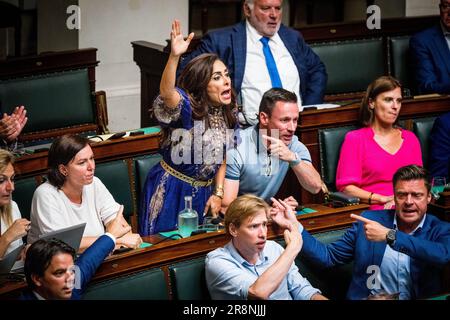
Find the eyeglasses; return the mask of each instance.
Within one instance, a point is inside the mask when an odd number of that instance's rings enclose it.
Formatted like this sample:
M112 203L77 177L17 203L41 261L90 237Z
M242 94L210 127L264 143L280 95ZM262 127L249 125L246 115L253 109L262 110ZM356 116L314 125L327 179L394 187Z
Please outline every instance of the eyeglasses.
M446 12L450 11L450 4L448 3L443 3L445 4L440 4L439 6L441 10L441 11Z

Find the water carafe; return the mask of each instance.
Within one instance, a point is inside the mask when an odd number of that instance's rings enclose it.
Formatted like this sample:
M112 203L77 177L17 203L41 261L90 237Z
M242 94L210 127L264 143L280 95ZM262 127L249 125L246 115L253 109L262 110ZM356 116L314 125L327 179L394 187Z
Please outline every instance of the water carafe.
M178 231L180 235L184 238L190 236L192 232L198 229L198 215L196 211L192 209L192 196L185 196L185 206L184 210L180 211L178 215Z

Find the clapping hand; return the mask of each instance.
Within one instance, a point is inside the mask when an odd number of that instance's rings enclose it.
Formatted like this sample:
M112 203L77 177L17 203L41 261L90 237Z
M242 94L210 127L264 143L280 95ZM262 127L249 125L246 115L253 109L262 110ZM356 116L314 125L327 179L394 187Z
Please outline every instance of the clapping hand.
M387 233L390 229L387 228L377 222L363 217L358 215L352 214L351 213L350 217L363 223L364 223L364 227L366 238L370 241L379 242L386 241L386 237Z
M181 29L179 20L174 20L172 24L171 37L171 54L175 56L180 56L187 51L188 48L190 43L194 36L193 32L189 34L186 40L184 38L182 32L181 34Z
M16 107L11 116L5 113L0 121L0 137L10 142L14 140L18 137L25 125L28 119L26 116L26 111L24 107L24 106Z

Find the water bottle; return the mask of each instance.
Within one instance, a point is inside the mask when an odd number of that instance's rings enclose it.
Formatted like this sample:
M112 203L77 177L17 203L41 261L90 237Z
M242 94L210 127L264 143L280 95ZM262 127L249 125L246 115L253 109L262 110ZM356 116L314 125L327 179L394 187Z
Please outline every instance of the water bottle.
M192 209L192 196L185 196L185 206L184 210L180 211L178 215L178 231L180 235L184 238L190 236L192 232L198 229L198 215L196 211Z

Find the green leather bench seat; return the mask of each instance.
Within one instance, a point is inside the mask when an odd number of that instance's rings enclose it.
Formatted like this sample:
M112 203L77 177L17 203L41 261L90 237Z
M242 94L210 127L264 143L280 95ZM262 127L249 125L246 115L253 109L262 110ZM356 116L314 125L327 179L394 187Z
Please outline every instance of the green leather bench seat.
M26 179L17 180L15 183L15 190L13 193L13 199L17 204L20 210L22 217L30 220L30 215L32 199L34 192L37 187L35 177L25 178Z
M373 80L382 75L388 73L385 69L385 59L383 47L383 43L381 38L370 39L317 43L311 44L311 48L320 58L325 65L328 75L328 81L325 94L334 94L365 91L367 87Z
M127 162L124 160L118 160L109 162L101 163L96 165L95 175L101 180L113 196L117 203L124 205L124 216L130 223L130 217L135 211L133 196L131 186L131 182Z
M409 42L410 36L400 36L396 37L392 37L388 39L389 50L388 51L389 57L388 62L389 70L389 74L391 75L400 81L404 88L409 89L412 95L414 92L413 74L410 62L409 49Z
M300 255L296 258L295 262L302 276L308 279L311 285L321 290L323 295L333 300L344 300L351 281L353 267L353 263L351 263L327 269L323 269L315 266ZM312 234L316 239L325 244L328 244L340 239L347 229L336 230Z
M330 191L336 191L336 172L339 159L340 155L340 150L343 142L345 138L346 133L357 128L356 126L343 126L345 127L340 127L324 129L318 129L319 141L319 147L321 171L322 178L324 182L327 186Z
M164 272L158 268L148 270L130 275L123 276L109 280L89 285L83 296L83 300L166 300L169 298L168 291L165 280Z
M93 97L91 94L87 69L68 71L23 78L8 79L0 82L0 109L2 113L10 113L17 106L22 105L26 106L28 119L28 122L24 129L23 133L42 131L59 128L79 125L82 124L91 124L95 123L94 104Z
M135 184L136 184L135 188L137 196L137 204L139 209L140 199L141 193L143 189L147 175L150 169L159 162L163 157L159 154L151 154L153 155L148 155L140 157L134 158L135 170L136 174L135 175Z
M172 291L174 299L179 300L210 300L210 296L207 288L205 276L205 256L197 259L182 262L169 266L169 271Z
M427 117L425 118L419 118L413 120L413 132L419 140L422 152L423 166L428 169L429 144L430 146L429 140L432 128L434 124L436 117Z

